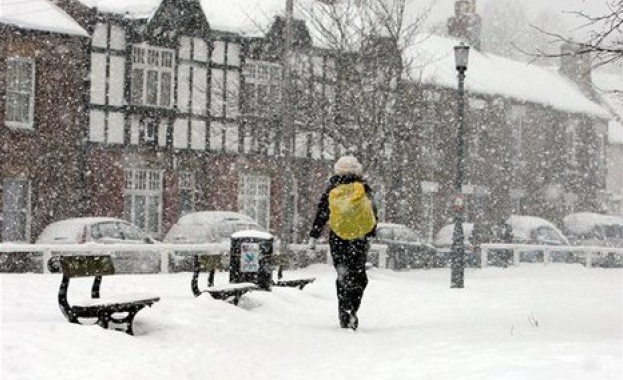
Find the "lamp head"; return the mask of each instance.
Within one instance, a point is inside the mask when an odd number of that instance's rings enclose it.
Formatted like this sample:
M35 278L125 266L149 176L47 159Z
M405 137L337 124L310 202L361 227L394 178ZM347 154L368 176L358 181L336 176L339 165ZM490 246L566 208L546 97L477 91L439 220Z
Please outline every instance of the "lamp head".
M455 57L455 63L457 71L463 72L467 70L469 54L470 47L461 42L460 44L454 47Z

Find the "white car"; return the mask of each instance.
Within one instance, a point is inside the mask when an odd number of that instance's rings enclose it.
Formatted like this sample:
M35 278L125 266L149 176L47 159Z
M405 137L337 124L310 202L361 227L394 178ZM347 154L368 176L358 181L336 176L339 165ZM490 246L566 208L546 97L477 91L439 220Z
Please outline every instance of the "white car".
M170 229L163 240L164 243L175 244L197 244L210 243L216 245L215 249L223 253L223 265L227 268L232 234L243 231L256 231L267 232L252 218L242 213L226 211L202 211L187 214L181 217ZM191 257L193 252L175 252L173 259L173 264L172 271L187 271L192 270ZM278 241L273 241L273 249L278 248Z
M209 243L225 243L229 246L230 237L233 233L248 230L253 230L266 232L254 219L246 215L237 212L221 211L201 211L187 214L181 217L176 224L173 225L166 235L163 241L166 243L181 243L186 244Z
M124 220L110 217L84 217L63 220L52 223L45 228L34 244L83 244L87 246L91 244L152 244L158 242L150 237L139 228ZM131 250L116 250L109 252L115 263L115 271L119 273L153 273L160 271L160 255L159 251ZM59 271L60 267L58 256L53 256L48 263L48 268L53 272ZM89 247L84 249L88 251Z
M575 245L623 248L623 217L619 216L599 214L595 213L582 212L570 214L563 219L564 230L570 241ZM603 252L593 252L592 265L606 267L623 267L623 254L617 253L613 251L604 250ZM579 262L586 262L585 254L580 254Z
M512 243L523 244L551 245L558 246L566 246L570 245L569 241L560 230L552 223L540 217L531 216L513 215L507 219L506 223L512 227ZM555 251L551 253L551 260L555 262L570 262L574 259L572 253L563 251ZM542 252L536 251L534 252L522 252L519 260L531 262L542 261Z
M153 243L156 241L145 234L142 230L130 223L121 219L109 217L85 217L62 220L52 223L45 228L39 236L35 243L38 244L82 244L90 242L108 244L121 243L126 244Z

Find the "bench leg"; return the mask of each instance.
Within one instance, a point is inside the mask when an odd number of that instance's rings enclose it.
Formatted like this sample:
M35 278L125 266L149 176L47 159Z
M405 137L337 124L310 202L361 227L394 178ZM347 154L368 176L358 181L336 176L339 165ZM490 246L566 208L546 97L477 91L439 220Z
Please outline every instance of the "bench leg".
M101 313L98 317L97 324L103 328L109 329L111 322L118 325L125 325L125 329L123 331L130 335L134 335L133 328L133 322L135 317L138 312L143 307L129 311L123 311L128 313L128 315L122 318L115 318L112 316L113 312L107 312Z

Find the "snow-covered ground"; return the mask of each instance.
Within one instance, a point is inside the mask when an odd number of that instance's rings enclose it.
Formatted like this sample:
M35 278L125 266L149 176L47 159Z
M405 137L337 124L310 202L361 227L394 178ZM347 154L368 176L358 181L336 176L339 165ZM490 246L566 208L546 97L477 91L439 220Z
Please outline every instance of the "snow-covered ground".
M162 296L160 302L138 314L135 325L136 337L98 327L68 324L60 312L56 301L60 274L2 274L0 278L2 299L2 379L96 380L243 379L264 380L293 379L442 379L619 380L623 378L623 269L589 269L574 265L556 264L532 264L510 269L491 268L466 271L466 289L449 289L449 269L397 272L375 268L369 272L370 282L360 313L360 329L355 332L338 328L333 269L325 264L285 273L289 277L316 276L318 280L303 290L276 288L271 292L255 292L244 296L238 307L205 296L195 299L190 290L190 274L119 275L103 279L102 295L126 292L150 292ZM87 295L91 280L74 280L70 287L70 298ZM225 273L219 273L216 283L225 281Z

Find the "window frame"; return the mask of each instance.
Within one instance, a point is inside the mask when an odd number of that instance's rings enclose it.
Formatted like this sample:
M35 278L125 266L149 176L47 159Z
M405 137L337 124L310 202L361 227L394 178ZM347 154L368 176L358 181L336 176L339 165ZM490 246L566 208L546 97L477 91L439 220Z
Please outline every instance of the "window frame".
M32 184L30 180L26 178L21 178L5 178L2 182L2 197L0 198L2 209L2 221L0 233L0 241L9 242L29 242L31 238L31 232L33 216L32 213ZM7 236L6 236L9 231L9 225L10 217L15 215L10 212L12 211L15 213L24 213L24 218L23 233L24 239L16 240L8 240ZM10 184L16 184L21 183L25 190L24 204L25 202L24 208L10 208L7 202L8 194L8 189L10 188Z
M138 105L169 109L174 108L174 88L176 63L175 56L175 51L171 49L151 46L143 44L134 44L132 47L131 57L130 84L130 103L134 105ZM164 77L168 77L168 86L164 85ZM164 103L165 98L162 94L168 94L168 101ZM155 97L154 103L150 102L150 95ZM141 84L141 93L138 92L138 87L139 81ZM156 74L156 81L150 80ZM140 72L140 81L137 73Z
M6 65L6 81L5 85L6 87L5 102L4 121L5 125L12 128L30 130L34 130L34 118L36 79L36 67L35 60L32 58L15 56L13 57L8 57ZM8 81L9 73L9 62L29 63L30 67L30 85L29 94L19 91L19 83L18 84L18 89L10 89ZM11 93L15 93L18 95L28 95L28 119L26 122L7 119L9 106L9 97Z
M124 219L144 231L147 236L160 236L162 233L163 211L163 179L164 171L159 169L128 168L130 169L124 169L124 177L125 179L123 199L124 203ZM138 223L136 219L136 203L137 197L144 197L145 201L143 205L144 211L144 218L143 223ZM150 230L150 221L152 218L149 199L158 201L158 207L156 211L157 222L157 226L156 230ZM127 202L128 198L130 199L129 208Z
M282 64L265 61L247 60L244 65L242 74L245 81L245 85L243 89L245 100L245 114L250 114L254 116L265 116L270 115L278 111L281 104L282 92ZM260 92L266 93L266 96L261 96ZM251 95L250 89L253 90Z
M271 180L269 176L263 175L242 174L239 178L238 193L238 211L251 217L263 228L267 231L269 230L270 226ZM260 220L258 216L260 214L258 208L260 202L265 202L265 209L263 210L265 214L264 220ZM259 194L261 186L266 188L266 194Z
M187 171L179 172L178 181L179 193L178 193L180 212L179 211L180 216L190 213L195 211L196 201L196 178L194 172ZM191 207L190 210L183 210L182 194L183 190L189 192L190 196L190 203Z

